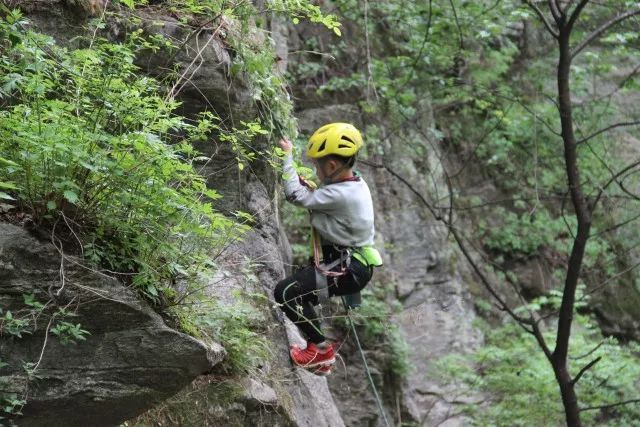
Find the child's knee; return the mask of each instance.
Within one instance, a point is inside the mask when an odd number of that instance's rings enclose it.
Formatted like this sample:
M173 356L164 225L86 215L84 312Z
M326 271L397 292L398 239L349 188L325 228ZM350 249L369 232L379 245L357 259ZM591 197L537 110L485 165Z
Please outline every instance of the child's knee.
M286 279L279 282L278 283L275 288L273 292L275 300L280 304L283 304L285 300L285 296L286 288L289 283Z

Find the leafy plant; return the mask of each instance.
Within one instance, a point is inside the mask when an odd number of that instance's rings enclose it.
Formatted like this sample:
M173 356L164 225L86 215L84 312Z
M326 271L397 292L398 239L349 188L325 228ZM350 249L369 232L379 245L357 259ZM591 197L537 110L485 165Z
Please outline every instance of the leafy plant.
M248 294L241 291L233 292L233 302L203 301L195 307L191 308L188 316L202 336L210 340L221 343L225 348L227 355L220 368L228 373L243 373L252 372L269 356L269 346L264 335L264 322L263 313L256 306L267 301L263 295Z
M400 302L390 302L386 299L388 287L371 284L362 291L362 305L358 308L351 311L351 317L357 326L360 333L363 346L369 349L375 349L377 353L382 355L383 363L398 379L406 378L413 368L409 360L409 347L404 336L397 325L391 321L392 316L402 309ZM344 328L348 327L344 318L337 322Z
M64 321L60 321L51 329L51 333L57 336L62 344L75 344L79 341L84 341L89 333L87 330L82 329L80 324L75 324L68 322Z
M0 318L0 333L2 334L6 333L14 336L18 338L22 338L22 335L26 333L31 333L29 330L30 323L28 318L22 317L15 317L13 313L10 310L4 311L0 308L0 315L3 315Z
M477 326L485 331L486 341L483 347L468 356L457 355L445 357L437 363L432 374L466 388L469 394L479 393L489 399L483 403L466 405L465 411L472 417L475 425L519 426L563 424L564 414L553 373L547 367L548 362L528 333L512 321L497 328L480 321ZM571 339L571 351L575 356L570 363L578 370L597 358L602 359L588 370L577 384L583 407L605 405L635 398L640 372L637 362L640 346L636 343L621 343L613 337L603 337L596 324L586 315L576 314L576 327ZM603 425L630 426L640 415L640 408L635 404L600 410L583 411L584 423ZM560 306L562 295L558 292L552 292L523 307L518 311L534 310L544 315L546 309ZM585 306L587 298L581 293L579 308ZM547 339L553 340L553 327L544 334Z
M132 277L131 282L150 299L160 302L160 293L169 289L177 276L196 278L199 271L213 268L210 258L211 248L223 246L237 237L246 227L215 211L212 204L220 197L216 191L208 188L193 165L200 154L190 145L191 139L199 138L211 128L200 124L190 124L172 112L179 105L175 100L162 98L159 83L141 75L133 60L140 50L163 45L159 40L144 38L140 30L131 32L124 43L116 44L100 38L93 40L90 48L71 50L59 47L51 38L28 30L20 12L10 12L0 24L2 39L0 69L4 76L3 96L13 100L1 110L0 145L5 159L0 168L0 181L22 183L9 191L19 208L30 213L36 222L58 229L65 228L89 261ZM244 132L244 141L256 133Z

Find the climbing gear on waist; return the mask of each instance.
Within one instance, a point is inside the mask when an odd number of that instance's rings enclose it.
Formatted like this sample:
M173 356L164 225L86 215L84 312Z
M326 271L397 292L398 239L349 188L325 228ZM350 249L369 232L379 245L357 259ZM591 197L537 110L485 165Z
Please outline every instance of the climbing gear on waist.
M316 229L311 226L311 237L313 252L314 263L317 270L325 276L332 277L338 277L347 273L351 258L351 249L347 248L339 248L338 250L340 255L338 259L328 264L324 264L320 261L321 247L321 240ZM341 267L337 271L333 271L337 266Z
M333 344L329 344L326 349L320 349L315 343L308 342L306 348L302 349L296 345L292 345L290 348L290 355L294 363L298 366L306 368L311 368L335 363L335 350Z
M329 298L328 283L330 278L336 283L338 277L346 274L350 261L350 254L347 250L346 255L342 252L339 258L327 265L321 263L316 258L315 271L316 289L318 294L318 298L321 310L328 306ZM337 266L341 268L337 271L333 271Z
M320 252L321 254L320 239L316 230L312 226L311 235L316 276L316 287L321 308L325 308L329 300L328 283L330 277L335 281L339 277L347 273L351 262L352 257L367 267L378 267L383 265L382 259L377 249L372 246L367 246L359 248L337 247L333 247L339 254L338 258L328 264L324 264L320 262ZM359 292L353 294L347 295L345 300L349 309L358 308L361 304L361 296Z
M355 155L362 146L363 142L361 134L353 125L346 123L331 123L318 128L310 138L307 148L307 157L314 159L323 157L329 155L336 155L344 157L351 157Z
M359 261L366 266L370 266L379 267L383 265L383 261L379 252L375 247L371 246L364 246L364 247L353 249L353 257Z

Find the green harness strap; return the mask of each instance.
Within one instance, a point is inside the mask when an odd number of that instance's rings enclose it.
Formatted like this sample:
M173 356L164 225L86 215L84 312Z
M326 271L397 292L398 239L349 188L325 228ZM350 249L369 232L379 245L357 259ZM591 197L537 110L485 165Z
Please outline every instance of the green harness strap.
M365 246L360 248L355 248L353 251L353 257L359 261L366 266L370 266L379 267L383 265L383 261L379 252L375 247L371 246Z

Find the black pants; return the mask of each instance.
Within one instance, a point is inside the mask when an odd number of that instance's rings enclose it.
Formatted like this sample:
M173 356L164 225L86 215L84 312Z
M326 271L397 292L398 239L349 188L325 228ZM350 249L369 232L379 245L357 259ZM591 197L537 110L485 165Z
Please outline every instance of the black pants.
M275 299L290 320L297 325L310 341L316 344L326 340L321 330L320 321L314 306L319 304L316 280L315 266L311 264L281 281L276 286L274 292ZM360 291L370 281L372 274L372 267L365 266L353 257L346 274L337 278L327 277L329 296L340 296L352 294Z

